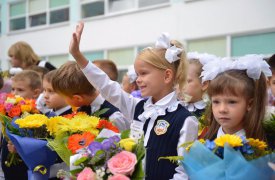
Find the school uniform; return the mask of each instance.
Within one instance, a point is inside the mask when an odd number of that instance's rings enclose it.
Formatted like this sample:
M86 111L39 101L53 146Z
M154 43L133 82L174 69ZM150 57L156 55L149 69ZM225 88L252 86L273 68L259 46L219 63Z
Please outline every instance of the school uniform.
M202 101L198 101L193 103L182 102L182 104L187 110L193 114L198 118L200 118L204 112L207 104L206 103L205 101L201 100Z
M130 128L130 122L126 121L125 118L118 108L117 108L107 101L99 94L93 102L88 106L82 106L76 111L81 112L85 112L89 115L91 115L96 112L104 109L108 109L107 110L105 113L99 115L100 118L104 119L104 118L108 119L121 131L126 130Z
M188 112L180 103L177 99L175 92L172 92L154 104L151 97L146 100L142 100L138 98L135 98L121 89L119 83L110 80L108 76L101 70L91 63L89 62L87 66L82 70L89 81L96 89L100 89L101 95L121 111L129 123L137 121L143 123L142 128L144 131L144 146L146 147L145 168L146 175L145 179L150 180L161 179L159 180L176 179L180 180L184 179L188 179L181 166L177 167L171 162L163 160L158 161L157 159L162 156L171 156L182 155L183 149L178 147L184 143L196 140L198 132L198 124L197 119Z
M37 62L37 66L45 68L49 70L49 71L54 70L57 68L49 62L42 60L41 60Z

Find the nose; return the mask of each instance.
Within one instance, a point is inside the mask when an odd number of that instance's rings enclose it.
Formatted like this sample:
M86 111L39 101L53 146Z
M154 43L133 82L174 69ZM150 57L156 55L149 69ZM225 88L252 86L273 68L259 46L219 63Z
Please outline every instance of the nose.
M224 103L220 103L219 108L219 112L222 113L226 113L227 111L227 105Z
M141 82L141 77L139 75L136 80L136 83L139 87L139 85Z

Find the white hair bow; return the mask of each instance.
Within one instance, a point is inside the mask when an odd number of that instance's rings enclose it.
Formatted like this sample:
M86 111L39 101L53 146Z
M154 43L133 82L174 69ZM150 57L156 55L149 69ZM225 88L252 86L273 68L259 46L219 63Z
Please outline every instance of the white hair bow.
M168 33L162 33L158 38L155 44L155 47L158 48L163 48L167 49L165 55L166 60L170 63L172 63L180 59L178 56L182 51L182 49L180 48L175 47L177 46L171 46L170 43L170 37Z
M130 82L131 83L135 82L137 78L137 74L136 73L133 65L132 65L128 67L127 75L128 75Z
M187 55L188 60L198 59L202 65L204 65L211 61L218 59L218 57L214 55L206 53L190 52L188 52Z
M245 70L248 76L253 79L259 79L262 72L263 72L266 77L272 76L272 73L268 64L265 60L264 62L264 57L263 55L249 54L250 55L243 56L236 60L235 67L236 69Z

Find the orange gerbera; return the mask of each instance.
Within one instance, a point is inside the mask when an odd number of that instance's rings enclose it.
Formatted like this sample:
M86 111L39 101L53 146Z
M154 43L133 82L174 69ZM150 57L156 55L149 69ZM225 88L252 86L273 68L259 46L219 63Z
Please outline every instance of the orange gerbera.
M72 151L73 154L75 154L77 150L81 149L82 148L86 147L95 139L95 135L94 135L89 132L86 132L82 134L75 134L71 135L68 139L68 149Z
M4 115L6 114L5 108L3 104L0 104L0 113Z
M105 128L113 131L117 133L119 133L119 129L110 122L106 120L100 120L97 126L98 129L102 129Z

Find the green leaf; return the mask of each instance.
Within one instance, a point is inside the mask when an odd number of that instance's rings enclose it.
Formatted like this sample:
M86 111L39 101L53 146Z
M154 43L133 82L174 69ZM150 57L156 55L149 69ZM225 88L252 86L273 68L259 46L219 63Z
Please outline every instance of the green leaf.
M70 171L71 174L75 176L83 170L82 168L78 168L80 169L75 169Z
M130 130L125 130L121 132L121 139L124 139L129 138L130 134Z
M131 180L140 180L144 179L145 175L142 164L142 161L140 161L136 164L135 169L135 170L131 177Z
M78 159L74 162L74 166L78 166L83 163L87 162L89 159L88 157L82 157Z
M102 150L100 150L96 152L95 156L92 157L90 161L91 164L96 165L101 164L99 163L104 162L106 155L105 157L105 152Z
M107 112L109 109L110 108L106 108L99 110L93 113L92 116L94 116L98 117L103 114Z

